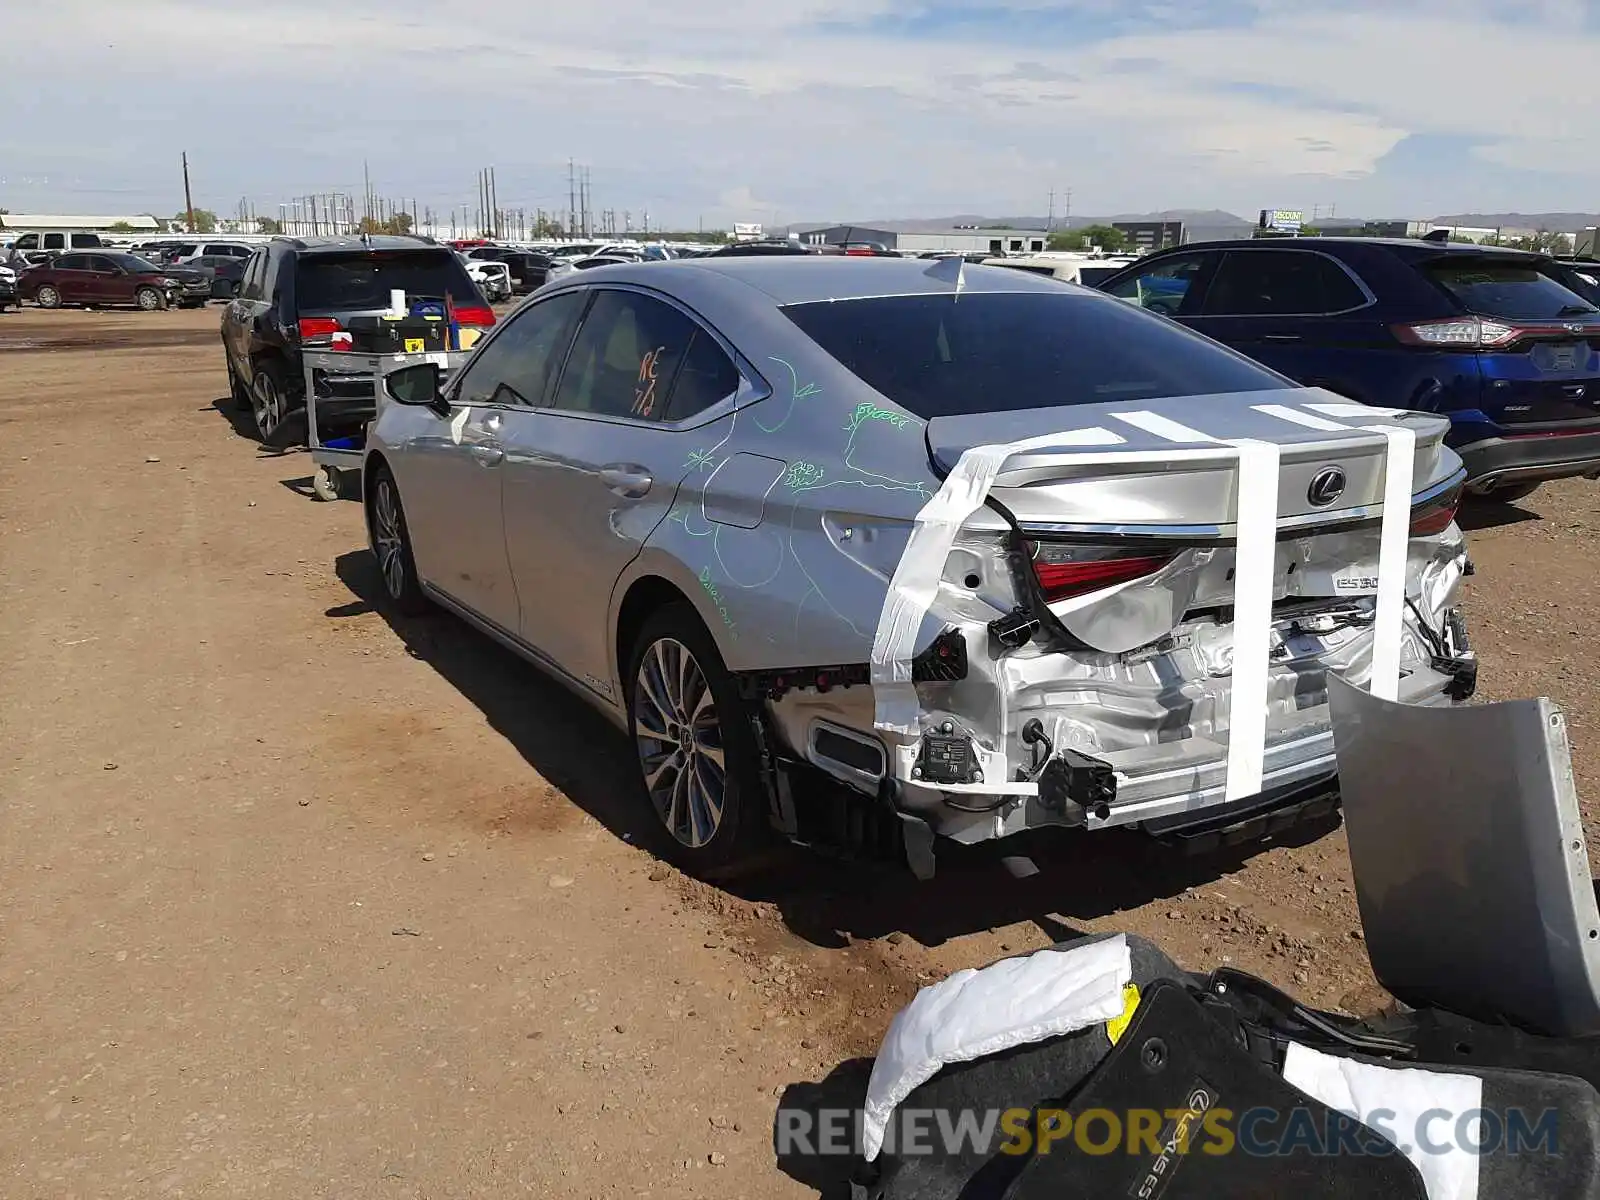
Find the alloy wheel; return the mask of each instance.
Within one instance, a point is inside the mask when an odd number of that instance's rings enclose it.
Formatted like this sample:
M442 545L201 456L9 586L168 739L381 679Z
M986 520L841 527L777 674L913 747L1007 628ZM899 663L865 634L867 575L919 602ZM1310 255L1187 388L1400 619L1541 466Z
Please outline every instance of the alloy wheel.
M379 480L374 501L374 522L373 539L385 586L391 598L398 601L403 598L406 580L406 566L404 556L404 544L399 503L392 481L386 478Z
M139 309L147 311L156 311L160 306L160 295L152 289L145 288L139 291L136 298Z
M36 302L40 308L57 308L60 304L60 294L54 286L45 285L38 288L36 295Z
M271 375L265 372L257 372L251 390L253 412L258 432L263 439L269 438L276 430L282 419L282 399Z
M632 698L637 751L650 798L662 822L678 842L692 849L706 845L716 834L722 821L727 783L723 739L715 701L705 673L687 646L672 638L660 638L647 649L640 664Z

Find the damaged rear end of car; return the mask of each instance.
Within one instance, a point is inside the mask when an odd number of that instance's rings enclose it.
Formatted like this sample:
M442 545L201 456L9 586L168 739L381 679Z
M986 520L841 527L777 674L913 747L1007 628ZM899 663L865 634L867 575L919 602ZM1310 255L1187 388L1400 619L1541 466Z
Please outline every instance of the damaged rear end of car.
M1193 397L1126 412L1072 412L1123 439L1113 450L1026 450L1008 454L981 507L955 530L924 619L943 647L959 639L966 672L960 680L915 682L915 717L876 719L900 805L943 835L972 842L1048 825L1095 828L1139 823L1164 832L1290 804L1312 792L1330 793L1336 772L1327 702L1328 673L1370 687L1379 635L1384 496L1392 447L1410 445L1410 503L1395 538L1403 539L1403 579L1394 580L1393 691L1409 703L1448 704L1471 695L1477 669L1454 604L1467 559L1453 516L1465 477L1438 417L1362 412L1325 398L1349 426L1305 406L1296 398ZM932 421L927 432L933 461L948 470L998 425L1024 442L1062 414L1046 411ZM1270 493L1269 547L1249 565L1240 547L1240 503L1249 493L1241 445L1273 448L1256 494ZM1250 675L1248 698L1236 696L1236 679ZM1247 630L1240 613L1254 600Z
M1112 370L1080 370L1063 402L1034 408L972 381L997 382L1012 367L993 353L983 371L942 379L938 364L958 361L960 324L941 316L934 346L915 363L874 371L864 333L829 337L846 318L843 304L802 326L875 388L925 420L923 448L936 489L902 541L859 513L810 513L847 557L887 581L866 681L842 670L791 677L764 695L776 731L810 765L894 807L915 867L931 871L931 833L969 844L1045 827L1096 829L1129 825L1176 837L1198 829L1273 828L1272 813L1332 811L1338 779L1326 693L1330 673L1409 704L1450 705L1472 695L1477 667L1455 602L1469 562L1454 517L1466 475L1439 416L1358 406L1319 389L1296 388L1207 342L1170 327L1178 353L1152 371L1130 351Z

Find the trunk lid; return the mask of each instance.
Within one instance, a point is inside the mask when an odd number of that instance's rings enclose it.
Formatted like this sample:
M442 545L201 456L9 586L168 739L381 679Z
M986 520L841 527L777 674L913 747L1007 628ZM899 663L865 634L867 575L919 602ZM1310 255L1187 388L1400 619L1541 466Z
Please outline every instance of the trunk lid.
M1413 493L1420 494L1454 476L1460 460L1442 444L1450 422L1438 415L1365 408L1318 388L1151 400L1130 404L1078 405L932 418L925 429L930 457L941 475L950 471L966 450L977 446L1039 438L1063 431L1099 428L1118 435L1122 444L1085 449L1140 453L1143 461L1076 467L1047 444L1012 457L996 479L991 494L1024 524L1168 536L1182 529L1199 538L1230 537L1235 520L1235 464L1225 458L1195 459L1192 452L1215 449L1214 441L1244 439L1276 443L1281 448L1278 509L1280 527L1323 526L1373 517L1382 501L1387 442L1381 429L1399 425L1415 431ZM1331 466L1343 473L1343 488L1314 490L1313 482ZM1149 413L1158 419L1133 425L1125 416ZM1184 437L1184 429L1203 436Z
M1011 455L996 477L989 493L1020 525L1034 579L1035 595L1079 642L1102 652L1121 655L1158 642L1185 621L1207 611L1232 624L1240 475L1238 459L1220 453L1218 443L1241 439L1279 446L1278 540L1270 570L1272 603L1309 616L1322 609L1369 605L1376 594L1388 429L1404 426L1415 433L1412 497L1407 513L1418 538L1441 534L1451 521L1462 475L1459 458L1442 443L1450 423L1443 416L1365 408L1318 389L1285 390L934 418L926 428L930 456L945 473L973 446L1040 438L1037 448ZM1052 435L1090 429L1114 433L1123 441L1070 447L1051 446ZM1003 534L1008 526L994 509L982 509L965 523L973 534ZM1074 452L1091 455L1107 450L1135 455L1134 462L1073 461ZM1412 557L1427 558L1433 543L1412 540ZM1407 566L1409 590L1417 564Z

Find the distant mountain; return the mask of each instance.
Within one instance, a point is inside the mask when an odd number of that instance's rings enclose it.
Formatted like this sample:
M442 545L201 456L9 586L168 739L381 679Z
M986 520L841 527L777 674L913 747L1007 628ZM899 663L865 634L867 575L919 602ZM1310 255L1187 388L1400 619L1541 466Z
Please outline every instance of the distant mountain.
M1560 233L1577 233L1587 228L1600 225L1600 214L1565 212L1528 214L1512 213L1440 215L1432 219L1435 224L1473 228L1500 228L1541 230Z

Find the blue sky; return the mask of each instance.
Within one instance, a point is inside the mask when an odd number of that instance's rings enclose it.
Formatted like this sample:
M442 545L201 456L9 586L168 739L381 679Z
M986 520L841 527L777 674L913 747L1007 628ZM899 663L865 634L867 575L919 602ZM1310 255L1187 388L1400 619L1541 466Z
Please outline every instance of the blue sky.
M363 159L383 193L443 209L472 202L475 169L495 165L502 204L565 209L567 158L590 165L596 205L679 225L1043 212L1052 189L1082 215L1170 208L1335 207L1341 215L1428 217L1446 211L1600 209L1600 128L1589 93L1600 53L1600 19L1591 0L1528 2L1351 0L1322 9L1282 0L1176 2L808 0L738 9L710 0L615 0L584 6L481 0L468 7L416 0L58 0L9 13L0 45L0 205L16 211L173 212L181 205L178 152L189 150L198 204L228 213L246 196L264 213L295 194L360 189Z

